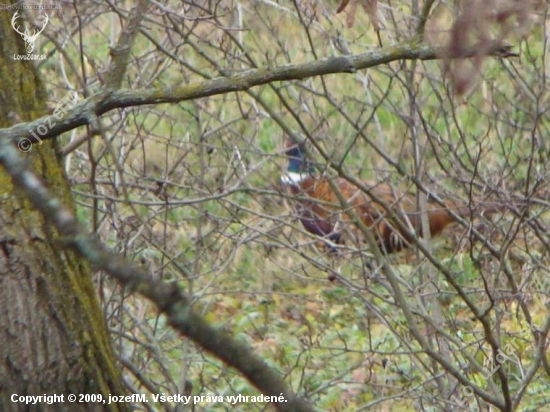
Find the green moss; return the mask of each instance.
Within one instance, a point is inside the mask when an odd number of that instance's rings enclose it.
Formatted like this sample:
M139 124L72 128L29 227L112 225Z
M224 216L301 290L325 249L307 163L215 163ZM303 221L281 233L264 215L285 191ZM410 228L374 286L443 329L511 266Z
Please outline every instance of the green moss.
M8 233L20 247L16 248L20 261L25 263L28 278L47 282L44 290L27 289L29 300L49 299L45 307L37 306L35 316L43 322L53 322L48 330L56 330L60 321L64 328L63 335L51 342L60 342L61 347L49 349L66 356L65 360L82 373L73 375L68 383L73 391L77 388L79 393L103 393L105 398L111 393L123 394L120 373L115 363L102 311L93 285L90 268L71 252L63 249L63 243L50 223L46 222L19 190L14 188L6 171L0 170L0 186L2 190L2 214L7 224L1 229L4 234ZM11 29L10 13L0 13L0 30L11 35L3 36L2 43L3 56L0 60L0 127L9 127L14 121L28 121L38 118L46 113L47 94L32 61L18 61L11 58L14 53L24 53L21 38ZM51 139L38 144L34 144L29 152L19 154L27 158L31 170L43 178L50 191L66 206L74 210L74 205L62 163L55 151L55 144ZM38 381L44 378L38 370L28 374ZM125 410L124 405L111 405L109 410ZM48 383L31 382L32 385L47 387ZM82 348L83 358L75 348ZM47 293L47 296L32 296L40 293ZM57 388L57 392L64 392L64 388ZM39 342L45 336L37 336Z

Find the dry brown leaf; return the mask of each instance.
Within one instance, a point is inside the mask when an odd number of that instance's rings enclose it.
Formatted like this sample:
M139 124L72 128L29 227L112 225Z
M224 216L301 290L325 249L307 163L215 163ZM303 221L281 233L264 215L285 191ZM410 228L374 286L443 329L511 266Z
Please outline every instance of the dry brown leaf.
M375 30L379 32L380 28L379 23L377 15L377 0L343 0L338 7L336 12L339 13L343 11L349 5L347 12L346 23L348 27L352 27L354 23L358 3L361 3L362 7L369 17L372 24Z
M355 18L355 16L357 8L357 1L353 1L355 2L352 2L348 11L346 21L347 27L350 28L353 26Z
M507 37L522 35L529 32L535 20L534 16L537 9L538 1L529 1L521 2L506 0L469 0L463 3L458 16L449 33L448 43L441 56L445 59L444 68L453 84L457 95L463 95L471 89L479 78L484 60L487 56L494 53L495 44L504 42ZM468 50L476 50L475 55L467 59L462 58ZM513 53L507 53L504 46L503 57L513 56Z
M369 17L374 29L379 32L380 28L380 27L377 14L377 0L364 0L362 3L363 8Z
M349 0L342 0L342 1L337 9L337 13L339 13L344 10L347 5L349 2Z

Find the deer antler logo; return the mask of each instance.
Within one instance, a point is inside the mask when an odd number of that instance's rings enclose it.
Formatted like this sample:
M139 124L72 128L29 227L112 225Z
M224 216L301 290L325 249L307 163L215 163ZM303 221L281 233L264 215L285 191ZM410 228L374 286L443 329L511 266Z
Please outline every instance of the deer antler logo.
M35 46L35 43L38 36L45 28L48 22L49 22L49 18L47 14L44 14L45 18L42 28L39 30L34 30L32 35L26 27L24 33L20 31L19 26L15 25L16 21L19 16L19 12L16 12L13 17L11 22L14 29L17 33L21 35L25 43L27 54L31 54Z

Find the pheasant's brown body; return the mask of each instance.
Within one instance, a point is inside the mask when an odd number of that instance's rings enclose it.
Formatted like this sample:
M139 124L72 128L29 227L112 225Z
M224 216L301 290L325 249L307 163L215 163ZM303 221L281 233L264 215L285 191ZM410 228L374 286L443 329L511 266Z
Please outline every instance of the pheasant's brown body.
M380 199L394 214L408 230L418 234L422 234L421 213L417 211L417 204L415 196L410 194L397 194L389 184L365 185L372 197L368 195L355 186L342 179L334 179L334 183L346 201L346 206L342 207L338 197L327 180L308 177L297 185L288 185L289 192L293 195L299 204L298 213L304 227L311 232L325 236L331 233L336 234L335 243L341 243L340 233L352 219L348 210L353 209L365 226L373 230L381 249L388 253L396 252L407 247L411 241L410 235L392 220L382 205L372 198ZM443 207L438 204L430 202L427 210L431 236L435 236L441 233L444 228L455 221L454 217L449 213L450 208L456 214L463 217L471 215L471 210L467 207L457 207L450 205ZM321 223L325 226L319 230L309 230L307 222L311 223L314 218L317 224Z
M412 238L409 232L422 235L421 213L418 211L416 197L409 193L398 193L389 185L384 183L376 184L362 183L368 189L366 193L344 179L338 178L331 180L345 200L345 208L328 180L323 177L317 178L307 165L300 150L293 147L287 152L290 160L289 172L286 176L293 176L293 178L283 176L283 185L295 200L297 213L305 229L310 232L328 238L335 243L342 243L342 234L348 224L353 221L350 210L354 211L368 229L372 229L381 250L387 253L393 253L410 246ZM434 202L428 202L427 212L431 236L436 236L455 220L450 211L461 217L470 217L474 211L468 206L456 206L449 202L443 206ZM493 206L485 206L482 211L488 215L499 209ZM392 210L393 217L386 209ZM402 225L397 224L397 218ZM304 165L308 167L306 172Z

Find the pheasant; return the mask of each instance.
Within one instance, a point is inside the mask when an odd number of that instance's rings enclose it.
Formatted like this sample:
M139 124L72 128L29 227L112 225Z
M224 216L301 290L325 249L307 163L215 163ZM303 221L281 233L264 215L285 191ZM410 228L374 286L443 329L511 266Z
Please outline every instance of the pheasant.
M408 232L422 234L421 214L418 210L415 195L408 193L398 193L388 183L376 183L362 182L368 189L369 195L343 178L336 178L332 180L346 201L346 208L342 208L338 197L327 178L318 174L314 165L307 161L301 147L291 141L287 141L285 149L288 160L288 167L281 177L281 183L286 192L292 195L297 216L306 231L327 239L334 244L343 244L342 224L353 221L345 209L352 208L367 228L372 230L381 251L385 253L394 253L410 246L413 238ZM445 207L435 202L428 202L428 217L431 236L437 236L449 225L456 221L449 211L461 217L471 218L473 211L469 205L457 206L447 201ZM483 205L481 211L486 217L501 209L498 205ZM394 223L382 204L394 212L393 217L400 220L401 225Z

